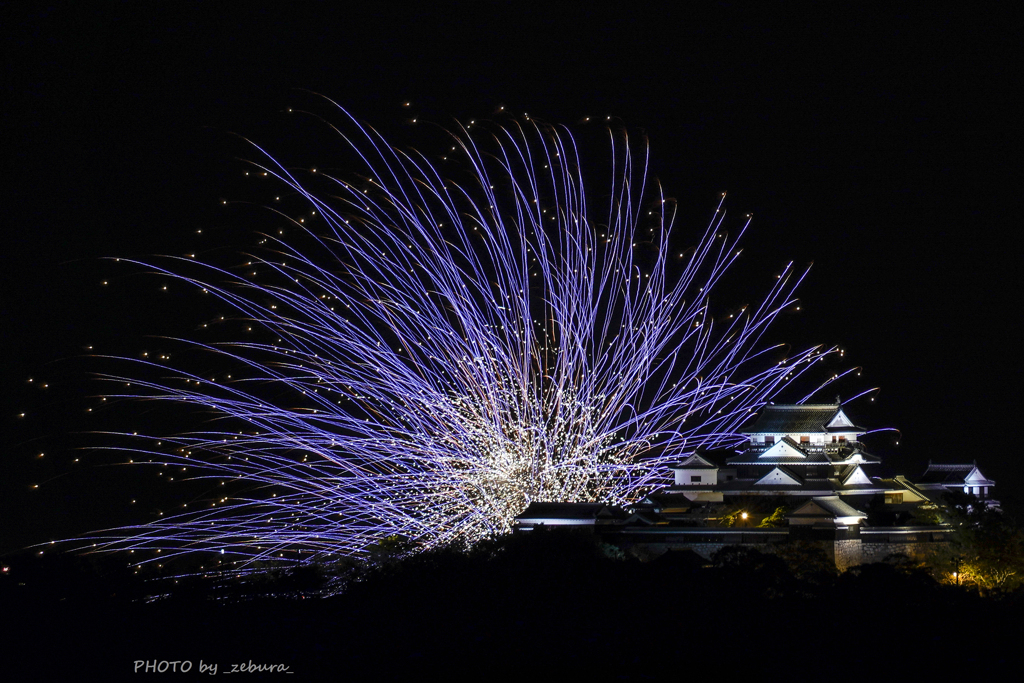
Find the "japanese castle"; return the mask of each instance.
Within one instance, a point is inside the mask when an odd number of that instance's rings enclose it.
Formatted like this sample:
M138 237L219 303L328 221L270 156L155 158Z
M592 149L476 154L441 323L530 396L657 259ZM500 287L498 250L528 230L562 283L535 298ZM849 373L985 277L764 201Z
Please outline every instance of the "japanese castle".
M525 532L546 525L591 527L609 542L629 548L643 545L650 554L686 547L706 556L729 543L760 546L797 539L818 541L830 546L837 566L844 568L897 553L916 555L928 552L928 544L947 542L949 526L919 524L918 508L935 509L949 490L973 495L980 505L998 506L991 493L995 483L984 476L975 463L930 464L922 476L882 478L874 474L881 460L867 451L859 439L868 430L854 423L838 400L832 404L767 404L741 432L748 440L740 450L729 453L695 453L672 465L674 483L651 494L627 510L598 503L532 503L517 519L517 529Z

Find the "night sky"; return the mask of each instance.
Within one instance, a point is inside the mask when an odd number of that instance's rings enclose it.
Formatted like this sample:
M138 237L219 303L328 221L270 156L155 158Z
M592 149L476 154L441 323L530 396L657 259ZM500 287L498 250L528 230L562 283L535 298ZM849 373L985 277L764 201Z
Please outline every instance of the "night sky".
M400 142L421 140L409 117L448 126L453 119L488 118L502 105L549 122L575 124L585 116L613 117L617 125L650 139L653 172L681 206L682 232L703 227L723 190L734 215L755 214L741 264L743 295L754 299L768 288L770 275L789 261L815 264L801 291L803 312L781 324L771 341L843 345L846 361L865 369L847 395L880 385L875 403L858 402L849 410L862 425L900 428L900 444L878 443L889 472L916 475L928 460L977 460L1003 500L1016 502L1024 475L1013 448L1021 409L1018 305L1020 278L1018 231L1020 124L1011 118L1017 43L1005 17L973 10L891 10L809 5L802 11L724 4L710 10L661 12L626 3L613 12L562 8L526 12L516 3L447 11L382 4L293 7L294 2L244 11L180 2L6 7L2 10L4 176L0 370L3 379L1 552L119 521L120 505L111 490L126 498L138 473L125 469L88 470L88 453L70 450L96 441L80 431L126 427L135 414L86 415L100 389L85 379L102 364L88 353L132 354L155 346L152 335L190 335L199 318L187 300L161 295L158 283L102 259L252 246L244 225L248 215L220 205L243 194L240 157L251 156L240 135L282 154L313 149L302 160L329 165L337 152L323 129L283 114L287 106L322 107L308 90L328 96Z

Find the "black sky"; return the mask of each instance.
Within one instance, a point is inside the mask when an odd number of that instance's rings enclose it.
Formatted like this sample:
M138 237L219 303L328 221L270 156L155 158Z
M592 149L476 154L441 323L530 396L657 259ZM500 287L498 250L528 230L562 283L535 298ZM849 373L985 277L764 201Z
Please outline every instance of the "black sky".
M90 368L82 347L131 353L152 334L188 334L193 318L128 280L119 293L103 290L98 283L115 272L102 257L181 253L196 247L195 229L226 221L218 202L237 189L239 134L279 149L310 140L280 113L286 106L311 104L305 89L325 94L386 132L409 137L404 100L423 118L447 125L453 118L487 117L501 104L555 123L609 115L651 140L653 171L698 228L724 190L731 212L756 216L741 268L751 272L750 297L768 285L761 277L790 260L816 263L802 291L805 313L779 333L796 345L842 343L852 364L865 366L861 388L882 385L876 404L862 407L863 422L902 429L901 445L888 456L894 470L913 474L929 459L977 459L1008 500L1024 476L1011 448L1020 411L1018 198L1020 138L1018 80L1010 71L1020 51L1010 18L973 9L885 10L829 5L721 5L697 11L624 5L613 11L556 6L540 12L514 3L444 10L387 3L248 7L180 2L4 6L2 20L4 149L2 287L4 547L52 537L54 522L84 517L90 474L67 474L48 499L29 485L64 472L70 431L81 429L86 398L42 392L26 380L75 386ZM44 465L36 455L56 442Z

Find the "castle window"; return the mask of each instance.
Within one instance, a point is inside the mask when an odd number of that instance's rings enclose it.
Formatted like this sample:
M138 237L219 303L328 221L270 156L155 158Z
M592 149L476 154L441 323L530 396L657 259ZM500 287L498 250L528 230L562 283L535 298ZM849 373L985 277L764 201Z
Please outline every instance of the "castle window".
M774 444L775 442L775 437L773 436L764 436L765 444L770 445Z
M800 443L803 444L809 444L810 442L810 436L801 436L800 439Z
M690 479L691 483L700 483L701 481L701 476L699 475L691 475Z

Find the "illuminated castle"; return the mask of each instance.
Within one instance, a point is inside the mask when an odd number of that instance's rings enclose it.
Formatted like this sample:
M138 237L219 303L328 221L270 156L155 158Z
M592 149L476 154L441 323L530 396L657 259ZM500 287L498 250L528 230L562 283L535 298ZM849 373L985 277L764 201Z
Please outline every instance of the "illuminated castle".
M675 474L674 485L659 491L660 496L682 496L691 501L722 502L732 497L767 496L799 500L835 496L849 507L865 510L879 502L885 505L914 505L928 502L935 493L951 490L972 494L991 504L990 490L995 484L981 473L976 464L930 464L924 475L913 482L902 476L886 479L869 474L882 460L869 453L859 439L867 430L854 424L838 401L832 404L767 404L752 423L739 431L750 439L738 454L725 459L724 467L717 466L706 456L694 454L672 467Z
M859 438L868 431L849 418L839 400L830 404L767 404L741 432L748 440L735 454L698 452L671 466L675 482L645 497L627 512L601 504L565 503L533 503L517 519L518 529L528 530L541 526L588 526L603 534L608 541L630 548L645 547L648 554L686 547L706 556L728 544L761 546L797 540L825 542L837 566L843 568L897 554L918 555L929 552L929 545L948 541L949 526L927 522L928 515L919 515L920 509L935 509L946 492L953 491L974 495L987 506L999 505L990 497L994 483L982 474L976 464L930 464L924 475L913 481L904 476L885 478L872 474L882 460L868 452Z
M915 495L912 489L872 480L864 470L880 463L880 459L866 451L858 438L868 430L853 424L839 403L834 404L766 405L753 423L740 431L750 438L743 451L726 459L724 468L716 466L705 456L694 454L673 467L676 484L663 490L661 495L681 495L692 501L721 502L731 496L778 496L808 498L839 495L851 502L865 501L865 497L890 492L905 492Z

